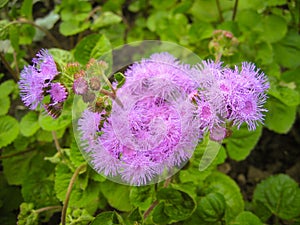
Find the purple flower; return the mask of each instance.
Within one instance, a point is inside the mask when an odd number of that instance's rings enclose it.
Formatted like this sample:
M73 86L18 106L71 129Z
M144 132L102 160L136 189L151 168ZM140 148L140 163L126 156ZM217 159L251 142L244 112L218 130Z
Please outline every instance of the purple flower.
M81 139L83 142L87 142L86 141L90 144L94 142L96 140L95 137L97 136L97 132L99 132L99 127L101 119L101 115L104 113L93 112L88 109L86 109L83 113L81 118L79 119L78 124L78 128L82 136Z
M67 99L68 95L67 89L60 83L56 82L57 83L51 83L50 85L50 89L49 91L52 103L53 104L57 104L57 103L65 101Z
M41 50L36 54L37 58L35 58L31 61L35 64L32 66L27 66L21 71L19 85L20 91L20 95L22 100L26 106L30 107L31 110L36 109L38 105L42 102L45 94L47 94L46 89L50 88L50 93L55 93L51 89L50 83L58 73L55 62L52 57L47 50Z
M199 85L199 91L198 96L201 92L201 99L196 100L199 108L201 122L208 122L203 125L209 127L212 134L213 132L212 128L224 127L226 121L231 121L239 128L242 123L247 123L249 130L254 130L258 124L263 122L263 112L266 111L263 106L266 101L266 92L269 87L269 84L266 76L257 69L254 64L243 62L240 72L236 66L234 70L227 68L221 68L221 63L217 64L209 61L207 62L203 61L202 64L193 70L194 73ZM202 120L205 118L206 114L206 120Z
M26 106L33 110L37 108L38 104L42 101L44 96L43 95L44 81L45 80L41 79L41 74L37 72L37 70L32 66L27 66L21 71L19 85L20 91L20 95L22 100Z
M33 61L34 65L39 72L43 75L43 79L46 81L47 80L52 81L54 78L58 73L56 65L53 58L49 53L47 49L42 49L36 54L36 58L33 58L32 63Z
M79 129L83 140L92 140L93 144L84 148L89 155L93 167L99 172L114 179L120 178L119 182L135 185L144 185L165 178L168 173L174 173L190 158L199 139L199 135L200 127L195 105L190 100L188 96L197 83L192 80L189 67L183 65L172 56L166 53L152 55L149 59L145 59L138 63L133 64L125 73L126 77L126 81L124 85L118 89L117 96L122 105L113 102L112 109L110 116L105 122L101 131L101 136L96 135L85 128L83 124L94 124L95 119L92 115L88 116L85 113L79 121Z

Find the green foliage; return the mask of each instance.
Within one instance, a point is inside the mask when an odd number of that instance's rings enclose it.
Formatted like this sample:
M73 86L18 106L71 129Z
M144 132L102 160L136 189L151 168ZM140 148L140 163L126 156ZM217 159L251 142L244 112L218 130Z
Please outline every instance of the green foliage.
M235 220L234 224L247 225L263 225L263 224L259 218L254 214L250 212L246 211L242 212L235 218Z
M6 146L12 142L17 138L19 131L19 125L16 119L8 115L6 115L0 117L0 147L2 147Z
M225 214L226 204L224 197L224 196L217 192L215 193L213 192L199 199L198 204L198 206L196 212L203 222L208 223L215 223L222 220Z
M237 160L242 160L244 159L249 155L251 151L256 145L260 138L262 132L262 128L261 126L257 127L257 129L253 131L249 131L246 126L247 125L243 125L240 129L241 130L234 129L232 135L229 139L224 141L228 154L232 159Z
M271 176L265 180L258 184L254 192L253 200L256 204L255 211L259 211L261 203L265 207L274 215L278 217L286 220L290 220L296 218L300 216L300 189L295 181L288 176L283 174L280 174L275 176Z
M108 39L103 35L95 34L91 34L80 41L77 45L74 51L74 54L75 60L84 65L88 63L88 61L92 58L99 59L99 57L106 53L110 50L110 44Z
M157 193L157 198L160 202L156 207L153 212L153 223L164 224L171 222L175 222L184 220L190 217L196 208L196 203L193 197L185 190L174 185L172 187L164 188L160 189Z

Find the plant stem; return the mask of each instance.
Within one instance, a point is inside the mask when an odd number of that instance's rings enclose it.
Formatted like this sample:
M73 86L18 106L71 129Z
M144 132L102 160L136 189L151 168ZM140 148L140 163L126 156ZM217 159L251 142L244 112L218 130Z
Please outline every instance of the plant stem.
M155 207L156 206L157 206L159 202L157 201L159 200L155 200L146 211L144 214L143 219L145 220L149 215Z
M65 199L62 210L61 219L61 221L62 225L65 225L66 223L66 214L70 197L72 189L73 186L77 177L82 169L83 168L87 165L83 164L76 168L76 169L70 181L67 191Z
M223 22L224 20L222 13L220 4L220 0L216 0L216 3L219 15L220 19L220 22Z
M61 156L62 154L60 144L59 144L57 136L56 131L52 131L52 135L55 145L55 146L57 150L60 154Z
M159 201L157 200L155 200L145 212L143 216L144 221L149 215L155 207L156 206L158 205ZM171 181L171 178L167 178L163 186L163 188L167 188Z
M1 60L5 67L12 76L15 81L17 82L19 80L18 73L15 71L13 69L10 65L5 58L5 57L0 51L0 56Z
M234 9L233 7L232 21L234 21L236 16L238 5L238 0L235 0Z
M220 62L222 55L221 51L220 53L218 53L215 57L215 61L216 63Z
M35 213L40 213L46 211L55 210L56 211L60 211L62 208L62 206L49 206L41 208L33 211L37 212Z
M33 149L28 149L23 151L10 154L0 156L0 160L7 158L9 158L20 155L30 152L36 150L35 148L31 148Z

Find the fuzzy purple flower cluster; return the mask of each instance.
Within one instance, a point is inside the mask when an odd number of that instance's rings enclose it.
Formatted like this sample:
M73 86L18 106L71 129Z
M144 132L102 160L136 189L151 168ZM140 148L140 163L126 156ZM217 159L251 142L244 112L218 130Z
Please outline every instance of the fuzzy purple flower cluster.
M129 183L133 185L142 185L162 179L160 175L180 168L191 156L199 140L199 122L196 115L197 107L188 98L188 93L196 86L189 75L191 72L189 66L180 64L173 56L163 52L163 54L155 54L139 63L135 63L125 72L126 82L117 92L118 100L122 102L122 106L114 102L112 106L112 112L101 129L102 135L98 136L99 127L93 125L99 123L99 117L104 113L92 112L87 108L78 123L85 151L89 153L94 167L98 172L110 177L121 176L121 182Z
M228 123L231 123L238 128L245 122L248 126L248 130L254 130L258 124L263 122L264 114L262 113L266 111L263 106L267 98L266 92L269 87L269 84L265 75L257 69L254 64L245 62L242 65L240 71L237 66L233 69L227 68L223 68L221 63L215 63L211 61L204 61L195 67L193 72L195 79L198 83L198 89L191 94L190 97L198 106L198 110L201 122L201 128L203 131L210 130L210 138L216 141L222 141L226 135L226 127Z
M205 132L209 132L212 140L220 141L225 138L228 123L239 127L245 122L250 130L254 130L258 124L263 122L264 104L266 100L266 91L269 86L266 76L257 70L253 64L243 63L240 71L237 67L233 69L222 67L221 63L216 63L209 61L204 61L200 64L195 66L185 65L168 53L157 53L130 66L125 73L126 82L117 92L118 98L122 105L113 102L109 117L104 119L105 112L96 112L86 108L78 123L83 148L89 155L94 169L108 177L119 177L121 182L128 183L132 185L143 185L163 179L171 175L183 166L191 156L198 142ZM104 122L100 129L100 121Z
M53 107L60 107L61 103L65 101L68 95L67 89L62 84L58 82L54 82L54 80L59 73L53 58L47 50L42 49L37 53L36 58L32 59L33 64L26 67L21 71L19 85L20 91L20 95L22 100L26 106L33 110L37 108L39 105L43 105L50 115L54 117L58 116L52 111ZM43 100L46 95L50 95L50 103L41 104Z

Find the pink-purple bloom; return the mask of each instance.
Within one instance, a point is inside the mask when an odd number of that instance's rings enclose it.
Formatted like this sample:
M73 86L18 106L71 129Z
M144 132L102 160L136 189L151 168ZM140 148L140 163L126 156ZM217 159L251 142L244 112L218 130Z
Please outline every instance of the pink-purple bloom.
M38 104L42 101L44 96L43 95L44 81L41 77L40 73L32 66L27 66L21 71L19 85L20 91L20 95L22 100L26 106L33 110L37 108Z
M190 91L196 87L196 82L194 82L190 76L190 68L181 64L177 59L166 53L152 55L149 59L145 59L138 63L135 63L125 72L126 80L125 84L118 90L117 95L120 102L122 102L122 106L113 101L112 110L109 118L105 121L101 130L102 134L98 135L94 125L92 136L89 129L84 127L83 124L87 124L89 120L95 121L95 116L89 116L93 112L84 113L79 121L79 130L84 143L94 143L87 145L83 144L85 150L90 156L92 165L98 172L110 177L121 177L121 182L136 185L144 185L161 179L163 174L168 176L182 166L190 158L199 139L199 122L197 117L196 106L192 103L188 97Z
M254 64L244 62L240 71L236 66L233 70L229 68L222 68L220 63L216 63L209 61L205 61L194 70L194 76L199 85L199 97L195 99L199 107L200 120L208 122L203 128L208 128L212 133L217 127L221 128L226 126L226 122L232 121L238 128L245 122L248 126L249 130L254 130L258 124L263 122L264 115L263 112L267 111L262 107L266 101L266 92L269 87L269 84L265 75L257 69ZM210 113L202 114L209 111Z
M56 104L60 102L64 102L67 99L68 95L67 89L60 83L58 82L54 83L52 83L50 84L50 88L49 93L51 98L52 104Z
M42 49L36 54L36 58L33 58L32 62L33 62L35 67L42 75L44 80L47 81L47 80L52 81L58 73L58 71L54 60L52 56L50 55L48 50L46 49Z
M19 85L20 91L20 95L22 100L26 106L33 110L37 108L39 104L41 104L43 100L45 95L50 94L51 99L50 103L47 103L43 105L50 115L56 118L60 113L59 111L63 108L61 103L65 101L68 95L67 89L60 83L58 82L53 83L54 78L59 74L55 63L53 57L49 54L48 50L42 49L36 54L36 58L32 58L33 66L25 66L23 70L21 71Z

